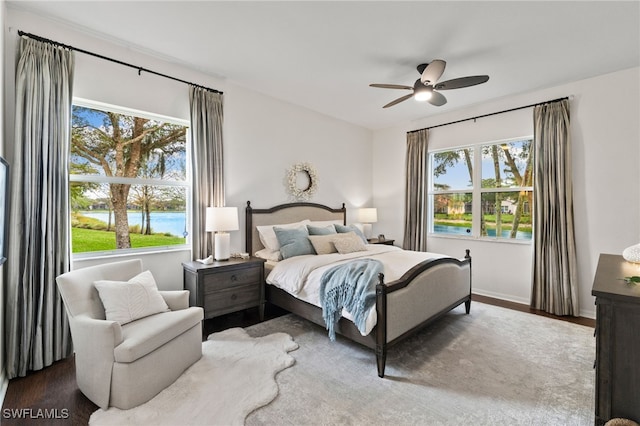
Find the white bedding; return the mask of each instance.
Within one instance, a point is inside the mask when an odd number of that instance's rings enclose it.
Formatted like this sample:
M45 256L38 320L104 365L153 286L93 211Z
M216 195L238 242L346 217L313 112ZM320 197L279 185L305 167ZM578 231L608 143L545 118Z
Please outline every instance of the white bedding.
M321 306L319 290L321 277L325 271L334 266L358 258L367 258L376 259L382 262L384 266L385 283L397 280L415 265L425 260L448 257L440 254L425 252L406 251L394 246L367 244L367 251L344 254L305 255L292 257L275 263L266 280L267 283L283 289L298 298L319 307ZM365 335L369 334L375 325L377 319L374 305L367 316ZM344 310L341 315L351 321L352 317Z

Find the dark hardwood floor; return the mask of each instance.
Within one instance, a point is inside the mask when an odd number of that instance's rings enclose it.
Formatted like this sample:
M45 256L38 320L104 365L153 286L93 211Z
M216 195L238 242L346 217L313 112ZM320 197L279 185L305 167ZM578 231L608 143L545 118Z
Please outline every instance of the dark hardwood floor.
M497 299L485 296L473 294L472 300L483 303L508 308L514 310L520 311L565 321L590 327L595 327L595 319L593 319L582 317L560 316L553 315L530 307L524 304Z
M86 398L79 390L76 383L74 358L70 357L40 371L33 372L25 377L10 380L2 408L0 423L4 425L87 425L90 416L98 407ZM258 312L256 308L206 320L203 329L203 340L208 334L234 327L246 327L259 322ZM587 326L594 327L596 321L589 318L557 317L530 308L526 305L491 298L483 296L474 295L473 300L479 302L503 307L533 314L546 316ZM268 304L265 310L265 320L275 318L287 312Z

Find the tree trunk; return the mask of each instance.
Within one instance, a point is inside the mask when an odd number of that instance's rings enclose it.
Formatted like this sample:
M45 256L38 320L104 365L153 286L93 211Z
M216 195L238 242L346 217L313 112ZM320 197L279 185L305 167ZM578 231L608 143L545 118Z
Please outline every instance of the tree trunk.
M146 223L147 223L145 235L151 235L152 232L151 227L151 222L149 202L147 202L146 204L145 202L145 207Z
M127 210L127 202L130 185L128 184L111 184L111 197L114 210L116 242L116 248L119 249L131 248Z
M517 235L517 233L521 218L524 205L524 200L525 196L522 192L518 194L518 198L516 206L516 210L514 215L512 227L510 233L510 238L515 239Z
M502 220L501 216L502 214L501 209L502 193L495 193L495 207L496 229L496 237L500 237L502 233ZM497 189L501 187L501 176L498 153L498 149L497 145L492 145L492 154L494 166L496 185Z
M465 162L466 162L469 175L470 179L470 182L474 183L473 182L473 169L472 162L469 149L464 149Z

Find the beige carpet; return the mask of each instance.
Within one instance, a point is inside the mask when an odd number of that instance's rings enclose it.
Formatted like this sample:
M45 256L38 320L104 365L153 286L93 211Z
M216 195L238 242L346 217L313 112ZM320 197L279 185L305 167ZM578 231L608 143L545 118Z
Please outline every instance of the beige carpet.
M275 333L259 338L251 338L242 328L235 328L210 335L208 340L203 343L203 357L186 371L178 380L147 403L129 410L120 410L116 408L100 409L93 413L90 419L91 426L107 425L242 425L247 414L273 400L279 392L274 377L278 372L294 364L295 360L287 353L298 347L291 337L283 333Z
M246 425L501 425L594 425L594 371L595 341L592 328L474 302L469 316L461 306L415 336L389 350L385 380L377 377L373 351L340 338L332 344L328 339L325 330L291 314L246 329L250 335L259 336L277 332L289 333L300 346L293 354L296 359L294 366L279 373L277 377L280 393L272 403L253 412L246 419Z

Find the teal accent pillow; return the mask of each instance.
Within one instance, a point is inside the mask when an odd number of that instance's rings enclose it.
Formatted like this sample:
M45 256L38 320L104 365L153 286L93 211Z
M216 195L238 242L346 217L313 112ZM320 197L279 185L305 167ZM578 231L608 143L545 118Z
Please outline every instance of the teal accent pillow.
M317 226L307 225L307 229L309 233L309 235L326 235L335 234L337 233L335 228L334 225L324 226Z
M290 229L275 227L273 229L280 246L280 252L283 259L303 255L315 255L316 253L308 237L309 235L307 228L304 226L297 228L288 228Z
M334 225L334 226L337 232L337 233L341 233L354 232L362 239L365 244L369 243L368 242L366 238L360 229L353 225L346 226L337 224Z

